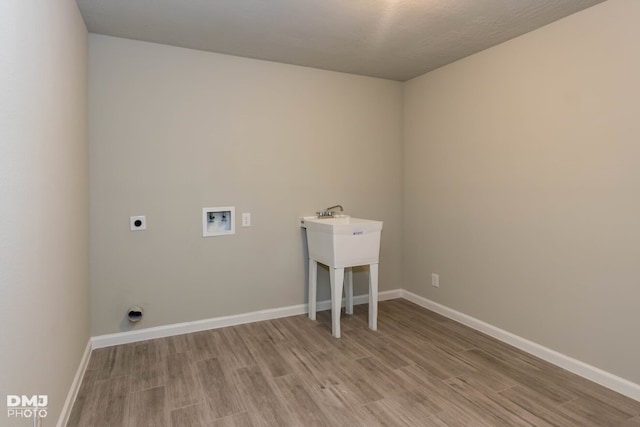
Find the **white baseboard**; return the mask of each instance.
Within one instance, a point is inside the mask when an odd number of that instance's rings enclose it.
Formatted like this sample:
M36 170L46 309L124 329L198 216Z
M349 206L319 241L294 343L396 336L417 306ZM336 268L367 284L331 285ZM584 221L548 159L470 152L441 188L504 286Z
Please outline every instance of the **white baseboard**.
M418 305L486 334L569 371L640 402L640 385L632 382L548 348L460 312L403 289L402 297Z
M148 328L124 332L95 336L91 338L92 348L100 348L152 339L177 335L260 321L280 318L308 313L308 304L301 304L292 306L263 310L235 315L200 320ZM380 292L378 297L380 301L401 297L403 291L399 289ZM368 303L368 294L354 296L354 305ZM317 310L330 310L330 300L317 302Z
M396 299L404 297L403 296L404 290L402 289L397 289L393 290L380 292L378 294L378 300L381 301ZM366 299L367 295L364 295L365 299L365 302L367 302Z
M92 342L90 338L86 346L75 375L57 423L57 427L62 427L66 426L70 416L72 408L79 390L83 378L90 358L92 347Z
M100 348L171 336L184 334L242 324L303 314L307 308L306 304L263 310L240 314L172 324L129 331L95 336L91 338L92 342L93 348Z

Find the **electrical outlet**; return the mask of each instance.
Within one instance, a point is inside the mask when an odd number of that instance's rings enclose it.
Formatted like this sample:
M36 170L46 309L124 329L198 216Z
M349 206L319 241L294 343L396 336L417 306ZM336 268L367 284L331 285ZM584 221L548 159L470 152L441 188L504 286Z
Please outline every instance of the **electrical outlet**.
M146 230L146 217L144 216L131 216L130 219L130 230L133 231L137 231Z
M249 213L242 213L242 227L250 227L251 225L251 214Z
M432 273L431 278L432 279L431 283L433 287L439 288L439 275L434 273Z

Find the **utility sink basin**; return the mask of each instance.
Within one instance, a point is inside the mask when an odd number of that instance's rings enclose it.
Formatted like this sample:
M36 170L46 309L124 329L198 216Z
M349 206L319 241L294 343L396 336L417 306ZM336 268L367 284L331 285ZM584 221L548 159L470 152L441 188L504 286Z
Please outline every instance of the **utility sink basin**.
M383 222L379 221L357 218L346 215L338 215L329 218L307 217L303 218L301 225L307 229L307 236L309 257L334 268L350 267L378 263L379 257L380 239Z

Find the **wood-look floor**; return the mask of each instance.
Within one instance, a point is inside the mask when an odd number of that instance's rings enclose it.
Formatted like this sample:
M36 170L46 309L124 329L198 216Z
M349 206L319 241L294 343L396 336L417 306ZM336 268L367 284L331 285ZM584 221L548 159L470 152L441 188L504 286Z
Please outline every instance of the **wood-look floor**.
M303 315L100 349L93 352L67 426L214 426L218 427L277 426L519 426L640 426L640 403L597 385L489 337L404 300L392 300L379 303L379 329L376 333L367 329L367 305L356 306L354 316L342 316L343 338L331 338L329 312L318 313L318 321L312 321Z

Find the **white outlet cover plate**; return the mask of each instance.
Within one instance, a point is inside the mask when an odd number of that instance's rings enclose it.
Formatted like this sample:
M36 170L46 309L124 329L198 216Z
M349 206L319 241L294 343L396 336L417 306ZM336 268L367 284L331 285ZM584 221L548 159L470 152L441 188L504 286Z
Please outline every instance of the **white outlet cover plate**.
M243 213L242 216L242 226L245 227L250 227L251 225L251 214L249 213Z
M130 219L130 230L133 231L139 231L146 230L146 216L131 216ZM140 225L136 225L136 221L140 221Z

